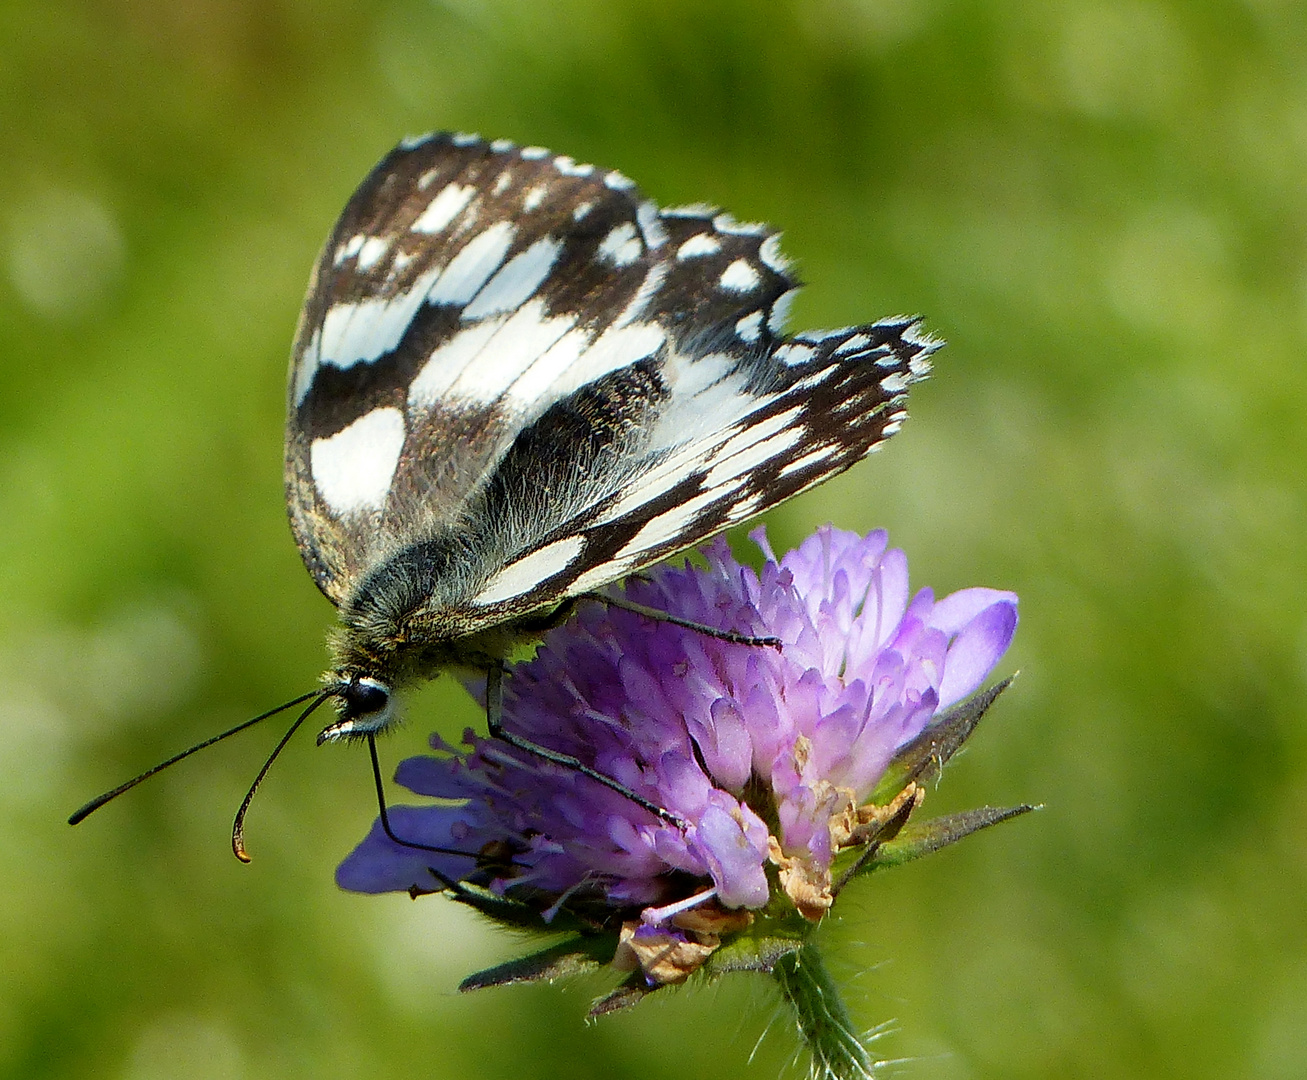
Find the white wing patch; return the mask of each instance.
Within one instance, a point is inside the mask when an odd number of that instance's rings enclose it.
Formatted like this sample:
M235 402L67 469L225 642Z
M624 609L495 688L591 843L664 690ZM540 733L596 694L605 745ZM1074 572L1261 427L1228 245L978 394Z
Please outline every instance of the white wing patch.
M767 232L767 225L757 222L739 222L730 213L720 213L713 218L714 229L724 234L743 236L761 236Z
M780 274L788 273L790 269L790 261L782 253L780 247L780 234L776 233L767 237L759 247L759 256L761 260L767 267Z
M372 363L398 346L428 294L441 277L441 267L434 267L415 281L408 291L387 299L378 298L336 304L329 308L319 330L315 332L297 364L294 390L296 406L302 404L320 364L328 364L343 369L362 363Z
M562 249L562 242L552 237L544 237L513 258L497 272L464 310L461 317L465 321L479 319L487 315L512 311L518 308L532 296L548 276Z
M594 524L603 525L626 516L633 511L665 494L684 481L687 474L681 469L661 469L643 476L612 505L597 518Z
M710 219L719 213L719 208L710 204L701 202L697 203L673 206L663 208L662 217L667 218Z
M640 257L643 247L634 224L630 222L623 222L609 231L599 245L597 251L597 257L619 267L627 266Z
M758 405L758 400L744 391L744 376L738 369L735 358L726 353L712 353L694 360L675 352L670 352L661 371L672 392L669 402L659 417L650 437L651 446L678 448L706 437L724 439L734 424ZM670 459L654 471L659 473L664 467L676 468Z
M727 522L734 524L748 519L761 511L768 504L768 493L764 491L757 491L748 497L738 502L729 509L726 516Z
M648 521L624 547L613 557L618 561L628 558L638 558L643 553L685 533L690 523L707 507L727 496L729 491L714 489L704 491L685 502L672 507Z
M598 564L580 575L568 586L566 595L575 596L612 583L625 575L635 562L634 558L612 560Z
M333 260L333 265L338 267L349 258L356 255L366 240L365 236L358 233L338 249Z
M722 288L731 291L741 293L753 291L761 282L761 277L757 270L744 259L735 259L725 270L722 274L719 283Z
M721 241L716 237L708 233L698 233L683 242L678 248L676 258L680 260L684 260L712 255L721 250Z
M465 304L471 300L503 262L516 234L516 227L509 221L500 221L490 226L467 243L449 263L430 294L430 302L445 304Z
M744 480L753 469L790 449L804 437L805 429L799 426L794 426L742 448L712 467L703 481L707 487L712 489L725 484L733 478Z
M554 164L557 170L563 175L583 178L589 176L596 170L592 164L584 163L576 163L571 157L564 155L555 157Z
M794 424L802 414L804 406L800 404L760 421L751 422L746 421L736 426L733 433L717 449L711 456L711 460L717 461L729 458L761 440L766 440Z
M790 388L794 391L806 391L811 390L825 381L840 370L834 366L819 368L811 374L796 381Z
M658 248L668 240L668 234L666 228L661 220L658 206L649 199L639 204L636 211L637 221L646 243L649 248Z
M576 364L567 370L567 380L559 385L559 396L569 393L589 383L653 355L664 343L667 334L659 325L651 323L638 323L625 327L608 329L581 355Z
M784 345L775 350L774 357L788 366L798 366L809 362L817 356L817 350L809 346L795 342L791 342Z
M523 408L535 413L543 412L545 407L553 404L558 398L550 389L564 372L576 362L589 344L592 336L588 331L578 328L565 333L556 341L507 388L508 395Z
M756 311L736 321L736 333L743 340L751 344L757 342L761 335L763 315L762 311Z
M833 452L830 446L821 446L787 463L778 474L779 478L784 478L802 470L809 466L828 459Z
M665 342L666 332L657 324L641 323L607 329L596 341L587 330L575 327L575 315L546 317L544 300L536 299L525 304L513 314L487 318L466 328L433 351L408 388L408 408L414 412L435 406L446 399L463 399L489 405L506 395L523 415L539 415L558 400L592 382L654 354Z
M344 369L360 362L372 362L397 347L418 309L427 298L428 291L440 278L440 267L434 267L415 282L408 291L388 299L372 299L333 305L325 314L319 340L319 361Z
M493 403L506 392L520 399L512 385L546 354L574 325L576 317L572 315L545 318L543 301L536 300L527 305L508 318L481 351L493 355L493 363L478 356L466 365L448 390L451 396L487 404ZM530 399L522 404L534 404Z
M633 297L624 309L613 322L613 328L619 329L632 323L641 315L661 288L669 272L670 268L666 262L652 264Z
M402 412L398 408L384 407L371 411L333 436L314 440L310 452L311 469L315 485L324 502L339 517L383 508L405 439L405 424Z
M539 584L566 569L576 558L585 546L585 541L579 536L571 536L550 544L506 566L495 574L472 600L473 605L485 606L505 601L529 592Z
M434 406L439 403L462 372L480 353L503 324L505 319L484 321L474 326L462 330L451 339L434 350L410 385L408 395L408 407L413 411Z
M386 252L390 246L390 242L387 238L370 237L359 247L357 262L358 269L365 271L371 268Z
M411 231L427 234L435 234L442 231L461 213L476 194L475 186L450 183L437 194L419 217L413 223Z
M781 295L774 303L767 321L768 329L775 334L780 335L785 331L793 304L799 293L799 288L792 288Z

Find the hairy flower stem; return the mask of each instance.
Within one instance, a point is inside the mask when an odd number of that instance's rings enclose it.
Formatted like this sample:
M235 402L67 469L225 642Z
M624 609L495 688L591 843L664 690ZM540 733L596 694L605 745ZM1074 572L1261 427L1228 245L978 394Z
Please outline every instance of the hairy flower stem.
M811 1054L811 1076L817 1080L866 1080L874 1076L874 1064L857 1034L837 987L823 961L816 945L810 939L796 951L786 955L775 963L772 972L788 1005L792 1008L802 1042Z

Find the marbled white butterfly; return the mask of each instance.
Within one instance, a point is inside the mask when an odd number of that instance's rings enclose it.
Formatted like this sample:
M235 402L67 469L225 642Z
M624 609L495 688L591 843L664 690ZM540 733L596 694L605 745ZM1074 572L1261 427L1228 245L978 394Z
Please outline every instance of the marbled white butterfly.
M907 386L925 376L937 345L909 317L785 338L782 327L797 287L772 231L702 205L660 210L625 177L537 148L439 133L404 142L382 161L349 200L315 267L292 354L286 446L287 497L293 529L308 570L340 613L333 680L341 714L324 739L381 729L392 719L392 691L452 667L491 669L520 638L522 621L648 566L781 502L855 463L901 427Z
M318 740L373 734L393 722L394 692L452 668L487 672L491 732L522 746L498 727L496 701L504 657L571 602L767 509L856 463L901 427L908 385L925 377L937 343L909 317L786 337L782 329L797 287L774 232L704 205L659 209L627 177L536 148L446 132L405 141L380 162L349 200L314 268L291 355L285 470L289 514L299 550L314 580L339 611L332 669L322 690L287 703L335 701L339 715ZM142 778L78 810L74 822ZM242 858L241 806L233 843Z

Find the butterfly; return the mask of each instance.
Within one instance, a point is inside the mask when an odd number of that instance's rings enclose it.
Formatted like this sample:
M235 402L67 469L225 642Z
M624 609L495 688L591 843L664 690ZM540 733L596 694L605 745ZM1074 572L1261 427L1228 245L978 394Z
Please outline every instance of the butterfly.
M404 140L375 167L348 201L314 267L291 353L284 479L290 521L303 561L339 615L323 686L189 748L84 805L68 819L73 824L162 769L292 706L309 703L260 770L235 818L232 847L244 862L243 818L266 772L302 722L329 699L338 713L317 741L364 736L369 742L383 824L388 827L374 736L396 721L395 693L449 670L484 674L490 732L513 746L583 772L671 822L670 814L574 759L522 739L498 723L505 658L586 598L633 606L597 591L803 492L875 451L904 423L907 387L926 376L939 345L913 316L786 336L784 323L798 287L775 232L703 204L659 209L626 176L535 147L452 132ZM684 623L702 632L735 639L730 631Z
M577 761L515 736L499 724L499 697L506 656L589 596L617 606L626 602L595 592L814 486L880 447L904 423L908 386L927 376L937 342L912 317L786 336L786 315L799 287L773 231L704 205L660 209L624 176L546 150L456 133L434 133L397 145L350 197L313 270L290 357L285 474L290 525L309 572L340 615L324 686L191 747L77 809L72 825L162 769L292 706L309 702L256 777L234 820L233 848L244 861L243 814L272 763L303 720L330 699L338 712L317 741L368 737L384 817L374 735L396 721L395 693L449 669L485 673L489 731L518 748L581 771L669 820L667 812ZM730 631L694 625L700 632L735 637Z
M626 176L544 150L461 134L439 133L405 140L379 163L349 200L315 265L291 354L285 451L286 495L293 533L309 573L340 614L327 686L339 713L318 741L378 732L395 720L395 692L452 668L492 673L548 613L745 520L849 467L882 444L904 422L906 390L929 372L929 356L940 346L909 316L786 337L783 326L798 286L774 232L704 205L659 209Z

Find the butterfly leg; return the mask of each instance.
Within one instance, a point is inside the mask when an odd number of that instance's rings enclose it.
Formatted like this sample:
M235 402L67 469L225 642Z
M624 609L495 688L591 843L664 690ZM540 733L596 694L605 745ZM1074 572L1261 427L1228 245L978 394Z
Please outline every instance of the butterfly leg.
M656 621L665 622L731 643L780 649L782 645L781 639L774 636L754 636L721 629L678 617L655 608L624 599L619 599L599 593L584 593L582 598L595 600L611 607L645 616Z
M574 756L551 750L506 730L502 723L502 689L504 670L502 664L496 663L487 671L486 702L489 734L518 749L550 762L575 771L607 787L668 823L682 830L688 828L688 822L673 812L660 807L617 781L589 767Z
M526 635L541 635L547 631L562 625L570 619L575 610L576 598L567 598L554 608L542 614L528 616L516 621L515 626Z
M379 821L386 836L394 843L400 846L442 854L461 856L476 860L481 856L477 853L431 845L403 839L396 834L391 825L377 749L375 732L367 732L367 736L379 813ZM432 870L433 874L439 875L437 871Z

